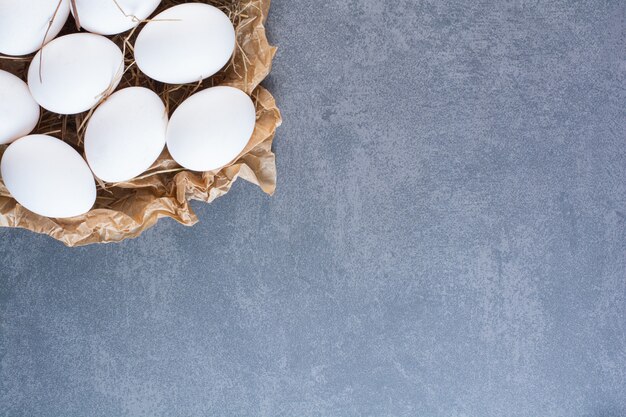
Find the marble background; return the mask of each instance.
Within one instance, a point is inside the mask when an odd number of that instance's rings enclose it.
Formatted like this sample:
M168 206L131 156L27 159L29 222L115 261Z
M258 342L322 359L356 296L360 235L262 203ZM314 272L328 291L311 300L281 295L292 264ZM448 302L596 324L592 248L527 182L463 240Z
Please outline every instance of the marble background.
M166 219L135 241L70 250L47 237L0 228L0 416L509 416L626 417L626 3L622 1L521 1L367 0L299 1L275 0L268 25L270 38L280 49L267 85L276 96L286 119L275 140L279 174L278 191L272 199L250 184L238 182L230 194L210 205L194 204L202 223L188 229Z

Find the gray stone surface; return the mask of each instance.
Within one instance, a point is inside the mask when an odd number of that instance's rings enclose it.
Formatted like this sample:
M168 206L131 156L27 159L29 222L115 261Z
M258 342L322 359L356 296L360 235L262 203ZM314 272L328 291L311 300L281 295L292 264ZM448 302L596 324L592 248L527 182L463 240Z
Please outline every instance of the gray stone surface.
M194 204L202 222L191 229L166 220L137 240L70 250L47 237L14 230L0 229L0 416L564 416L607 417L626 416L626 4L622 1L275 1L269 25L271 40L281 48L267 86L274 92L286 118L276 140L280 186L272 199L243 181L213 205Z

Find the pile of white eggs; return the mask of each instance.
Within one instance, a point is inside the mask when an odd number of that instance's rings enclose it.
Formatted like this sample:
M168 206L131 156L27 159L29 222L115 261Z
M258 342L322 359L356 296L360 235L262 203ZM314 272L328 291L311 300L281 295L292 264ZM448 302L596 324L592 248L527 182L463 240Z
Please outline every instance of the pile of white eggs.
M129 87L115 91L125 70L124 53L106 36L126 32L147 21L140 30L132 48L136 65L147 76L162 83L173 84L196 83L216 73L228 63L235 49L235 31L229 18L219 9L204 3L179 4L151 17L161 0L0 0L0 54L11 56L27 55L37 51L29 65L27 84L13 74L0 70L0 145L9 143L0 162L0 173L5 186L18 203L33 212L46 217L65 218L83 214L93 207L96 197L95 176L103 181L114 183L128 181L140 175L154 163L166 146L173 159L184 168L195 171L209 171L221 168L237 157L249 141L255 126L255 107L250 97L239 89L222 86L208 88L194 94L180 104L169 118L163 101L155 92L143 87ZM60 139L47 135L30 135L40 118L40 107L63 116L94 110L88 120L84 135L85 160L75 149ZM71 13L85 31L56 38Z

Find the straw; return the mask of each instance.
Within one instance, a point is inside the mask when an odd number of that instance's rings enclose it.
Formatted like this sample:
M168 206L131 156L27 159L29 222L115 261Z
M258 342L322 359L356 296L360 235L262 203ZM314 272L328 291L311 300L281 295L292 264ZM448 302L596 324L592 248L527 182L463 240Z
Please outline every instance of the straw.
M154 90L163 100L169 114L187 98L201 89L216 85L223 73L232 68L235 73L239 75L233 56L227 66L219 73L210 78L193 83L176 85L164 84L149 78L140 71L135 63L133 46L137 35L143 24L151 19L141 20L134 16L125 12L117 0L111 0L124 15L141 24L129 31L110 37L112 41L118 45L124 54L124 71L118 76L122 78L117 88L109 87L99 97L98 105L115 91L123 88L135 86L141 86ZM90 111L75 115L61 115L42 109L39 123L33 134L54 134L74 147L82 153L82 147L85 129L90 118L97 106L93 107ZM245 11L251 3L241 6L245 2L222 0L210 0L202 2L213 5L223 11L231 20L236 27L248 17ZM28 65L35 54L29 56L17 57L0 55L0 69L5 69L23 79L27 79ZM76 6L75 0L69 0L73 11L74 23L70 18L58 36L79 32L80 18ZM49 22L42 42L40 71L39 76L41 80L41 67L46 66L44 57L46 38L63 2L59 1ZM185 0L163 0L154 14L176 5L185 3ZM249 62L244 50L237 43L236 50L243 56L244 74Z

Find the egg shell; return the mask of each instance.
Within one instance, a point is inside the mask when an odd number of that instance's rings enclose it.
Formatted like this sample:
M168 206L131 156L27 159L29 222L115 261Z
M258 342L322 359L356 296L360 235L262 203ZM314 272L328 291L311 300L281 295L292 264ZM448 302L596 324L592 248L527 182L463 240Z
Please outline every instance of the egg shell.
M107 92L113 91L120 82L124 67L123 55L120 49L110 40L102 36L88 33L76 33L60 37L48 43L43 50L38 52L33 59L28 71L28 84L33 97L41 106L50 111L61 114L75 114L89 110L99 102Z
M168 119L165 106L159 96L149 89L141 87L128 87L113 94L94 111L87 125L84 142L86 157L91 169L98 178L108 182L121 182L134 178L149 168L162 152L165 145L165 137Z
M90 32L105 35L111 35L121 33L137 26L143 20L149 17L152 12L159 6L161 0L76 0L76 10L81 26ZM74 14L73 8L71 13Z
M167 131L167 147L174 160L185 168L196 171L209 171L223 167L237 157L249 141L254 130L256 120L255 107L249 96L239 89L225 86L218 86L201 91L191 96L180 105L171 116Z
M152 18L139 33L134 46L135 59L138 66L146 75L158 81L171 84L182 84L200 81L218 72L231 58L235 45L235 32L231 21L222 11L210 5L201 3L186 3L169 8Z
M29 210L42 216L58 218L65 218L80 215L90 210L96 200L96 188L94 179L88 166L77 151L63 141L48 135L29 135L15 141L4 152L0 165L0 172L5 185L12 196L20 204Z
M0 145L9 143L18 138L29 134L36 126L38 122L40 114L40 108L31 95L27 85L19 78L8 72L0 70Z
M59 0L0 0L0 53L15 56L26 55L39 50L44 43L44 35L47 42L56 37L67 20L69 13L69 0L62 0L59 4ZM52 25L48 25L52 18Z

